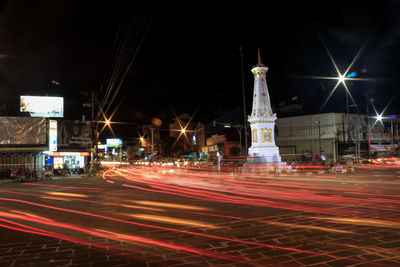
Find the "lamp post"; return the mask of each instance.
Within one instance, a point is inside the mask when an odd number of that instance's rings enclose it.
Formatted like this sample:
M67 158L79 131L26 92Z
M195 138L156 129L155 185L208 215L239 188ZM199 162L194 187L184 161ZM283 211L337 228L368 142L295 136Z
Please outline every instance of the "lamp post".
M245 143L245 154L247 157L247 146L248 148L247 139L247 120L246 109L245 90L244 79L243 60L243 47L240 46L239 48L241 57L241 67L242 85L243 100L244 118L244 125Z
M394 132L393 123L393 119L396 119L396 115L392 115L390 118L390 122L391 124L390 128L391 136L391 144L393 148L394 145ZM376 119L376 121L375 124L378 120L383 126L383 122L381 122L385 119L389 119L389 117L384 117L382 112L382 114L377 114Z
M323 151L321 149L321 135L320 122L318 119L316 122L317 126L318 124L318 128L319 142L319 152Z
M396 115L392 115L391 118L391 143L393 147L394 145L394 132L393 123L393 119L396 119Z
M151 132L151 141L152 139L151 148L151 152L153 155L154 151L154 128L152 127L150 128Z

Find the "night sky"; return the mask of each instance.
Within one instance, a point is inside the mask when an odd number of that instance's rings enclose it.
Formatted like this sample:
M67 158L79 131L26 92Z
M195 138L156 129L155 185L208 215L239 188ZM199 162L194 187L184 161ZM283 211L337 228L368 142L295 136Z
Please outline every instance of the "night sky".
M260 48L263 63L270 68L267 78L272 105L278 112L278 118L286 115L279 113L279 105L296 102L303 104L303 111L297 115L317 113L336 81L309 78L313 76L338 76L324 46L324 42L343 73L364 44L364 49L350 71L356 71L359 78L373 78L366 81L353 81L347 83L359 109L351 107L350 113L366 112L366 102L372 100L379 112L390 102L386 113L400 115L398 90L400 65L399 53L400 29L400 1L357 1L313 2L293 4L282 0L280 4L264 1L222 2L224 3L180 1L174 3L158 1L32 1L12 0L1 3L0 34L0 115L18 115L19 94L65 96L65 118L80 119L83 113L88 119L91 113L81 105L89 100L88 92L97 91L100 102L109 87L112 94L120 87L107 115L122 101L114 117L118 121L132 122L138 125L150 123L152 117L158 117L167 123L177 113L196 114L195 119L208 123L222 113L243 105L240 55L238 47L243 46L243 53L247 111L250 112L253 87L253 77L250 71L257 62L257 47ZM343 87L339 87L322 112L346 112L345 95ZM119 73L111 83L113 70ZM58 81L61 85L54 85L53 80ZM118 55L122 55L121 60L117 61Z

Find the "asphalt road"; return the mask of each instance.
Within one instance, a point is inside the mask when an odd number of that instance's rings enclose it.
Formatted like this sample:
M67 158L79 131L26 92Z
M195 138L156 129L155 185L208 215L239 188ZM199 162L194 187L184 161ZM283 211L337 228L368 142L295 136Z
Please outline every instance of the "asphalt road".
M400 179L397 171L384 169L352 174L280 174L219 172L205 169L174 169L151 167L119 169L105 172L103 177L78 178L70 177L32 183L9 183L0 185L0 266L400 266Z

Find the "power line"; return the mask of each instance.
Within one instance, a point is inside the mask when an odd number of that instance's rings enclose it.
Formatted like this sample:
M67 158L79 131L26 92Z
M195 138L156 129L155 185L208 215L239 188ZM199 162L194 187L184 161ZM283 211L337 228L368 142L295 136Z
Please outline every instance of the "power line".
M112 106L120 91L127 75L142 45L154 19L158 11L158 2L150 4L144 3L137 4L133 7L128 6L128 2L124 9L124 12L118 30L114 47L115 51L113 53L114 60L111 67L109 76L107 81L106 90L101 102L99 104L106 115ZM97 111L96 120L101 116L101 112Z

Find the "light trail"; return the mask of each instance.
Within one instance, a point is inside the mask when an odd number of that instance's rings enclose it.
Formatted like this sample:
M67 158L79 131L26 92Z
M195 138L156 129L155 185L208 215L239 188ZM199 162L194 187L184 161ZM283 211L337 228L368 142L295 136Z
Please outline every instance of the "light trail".
M179 209L190 210L208 210L210 209L198 206L189 205L179 204L167 203L163 202L145 201L138 201L136 200L131 202L144 205L153 206L162 207Z
M50 220L37 218L37 217L26 216L4 212L0 212L0 217L5 217L19 219L42 224L63 228L106 238L116 239L122 241L127 241L136 242L159 246L164 248L182 251L201 255L216 258L233 260L234 261L244 261L244 259L239 257L222 254L213 253L208 251L181 246L166 242L141 237L118 233L114 233L107 231L107 233L103 231L97 231L93 229L85 227L64 223L57 222ZM6 222L14 225L14 222L6 220L0 218L0 221ZM41 230L40 230L37 232L46 232ZM22 223L18 225L23 226Z
M244 187L234 184L229 184L229 190L216 188L212 183L208 182L203 179L201 182L191 180L189 184L185 181L194 177L188 177L188 173L185 173L185 177L180 177L180 186L171 185L171 177L177 177L178 173L173 175L167 174L154 174L150 175L146 174L139 176L136 169L133 176L130 176L129 170L118 170L115 175L120 175L128 180L149 186L154 189L143 188L138 186L123 184L123 186L143 190L188 197L201 200L234 203L246 205L262 206L276 208L281 208L299 211L347 216L352 217L356 215L361 216L370 217L371 213L353 210L353 211L335 208L326 208L324 204L334 205L337 203L347 203L355 207L363 207L368 209L371 203L382 203L380 209L391 211L396 211L400 201L386 199L378 201L375 199L364 199L361 203L359 198L344 197L340 195L324 195L324 192L319 193L306 190L299 191L294 185L294 190L283 189L275 190L265 189L260 187L250 188L246 186ZM293 201L299 200L308 206L289 203L283 203L282 200ZM266 198L276 198L280 200L279 202L265 199ZM343 190L343 186L339 188L334 188L335 191ZM308 204L318 204L318 207L312 207ZM269 180L268 187L275 185ZM283 182L279 186L286 186ZM322 189L314 186L314 189ZM242 197L236 194L244 196Z
M289 253L304 253L377 265L359 258L345 257L321 250L304 250L292 244L288 246L266 241L259 242L249 239L238 239L218 233L219 229L229 228L230 223L234 224L240 220L268 229L268 225L281 229L289 229L291 233L301 229L311 232L319 233L324 232L330 235L341 234L357 237L361 232L351 230L343 225L360 225L366 227L380 227L390 229L400 229L400 221L398 209L400 205L400 194L394 190L400 186L400 181L394 180L374 181L361 175L341 176L336 180L330 175L316 175L309 177L282 176L258 173L247 173L215 172L208 168L198 170L187 168L174 168L172 173L168 167L113 168L104 172L103 179L97 180L98 185L117 190L117 194L104 195L105 187L98 191L91 187L87 187L84 195L78 187L46 186L31 186L22 190L30 190L36 193L0 189L2 193L1 202L18 204L15 208L0 207L0 227L59 238L82 244L91 244L91 242L73 237L76 233L96 236L128 243L132 245L151 246L235 262L251 263L244 253L239 257L228 254L222 254L170 242L122 233L108 229L90 228L90 224L96 220L118 230L122 224L136 226L147 231L158 231L172 233L189 239L198 238L262 248L285 251ZM265 214L284 210L293 211L294 220L257 218L258 214L252 214L246 207L267 208ZM306 242L312 244L335 245L346 248L351 247L372 253L375 247L363 247L356 244L336 244L332 242L300 236L298 242ZM82 223L88 218L89 225L82 226L61 222L61 217L74 218L71 214L82 215ZM218 207L229 207L235 204L241 212L232 213L228 210L218 210ZM152 192L150 199L142 197L137 191ZM63 234L58 234L58 230L46 232L50 226L60 228ZM377 253L396 253L390 250L377 249ZM46 217L50 210L60 211L49 218ZM20 199L16 197L37 199L42 203ZM167 200L157 193L175 196ZM108 247L117 252L124 251L124 248ZM378 192L381 188L390 189L393 186L393 191ZM40 227L45 229L34 228L30 225L21 224L20 221ZM100 215L96 207L106 207L98 210L108 215ZM132 213L126 209L136 209L142 211ZM320 225L307 224L316 221L321 221ZM202 229L193 232L190 227ZM104 197L99 201L99 191ZM73 231L65 236L65 230ZM82 203L84 210L77 209ZM152 221L148 223L140 222L141 220ZM327 222L329 226L324 226L323 221ZM42 190L46 188L57 192ZM205 232L207 228L214 232ZM388 174L385 179L392 179ZM37 215L34 210L40 210ZM107 247L97 246L103 249Z
M330 254L304 250L288 247L267 244L256 242L241 240L213 235L200 233L186 230L182 230L171 228L146 224L124 220L101 215L80 211L40 204L35 203L18 199L0 198L3 201L16 202L36 206L57 210L62 211L84 215L95 217L118 222L147 227L181 233L209 238L235 242L245 244L277 249L295 252L301 252L310 254L317 255L325 256L337 259L345 259L357 262L369 263L370 262L348 257L338 256ZM0 222L5 220L0 218Z
M86 190L97 191L103 191L106 189L99 188L89 187L91 188L85 187L81 187L63 186L51 185L47 184L29 183L24 183L24 185L28 185L40 187L49 187L53 188L68 189Z
M44 192L47 194L56 196L60 196L65 197L65 196L69 197L80 198L88 198L89 196L87 195L74 193L58 192Z
M143 220L148 220L158 222L173 224L181 225L186 226L202 228L216 229L221 228L221 227L213 225L208 223L191 220L168 217L156 215L144 214L123 214L123 215Z

